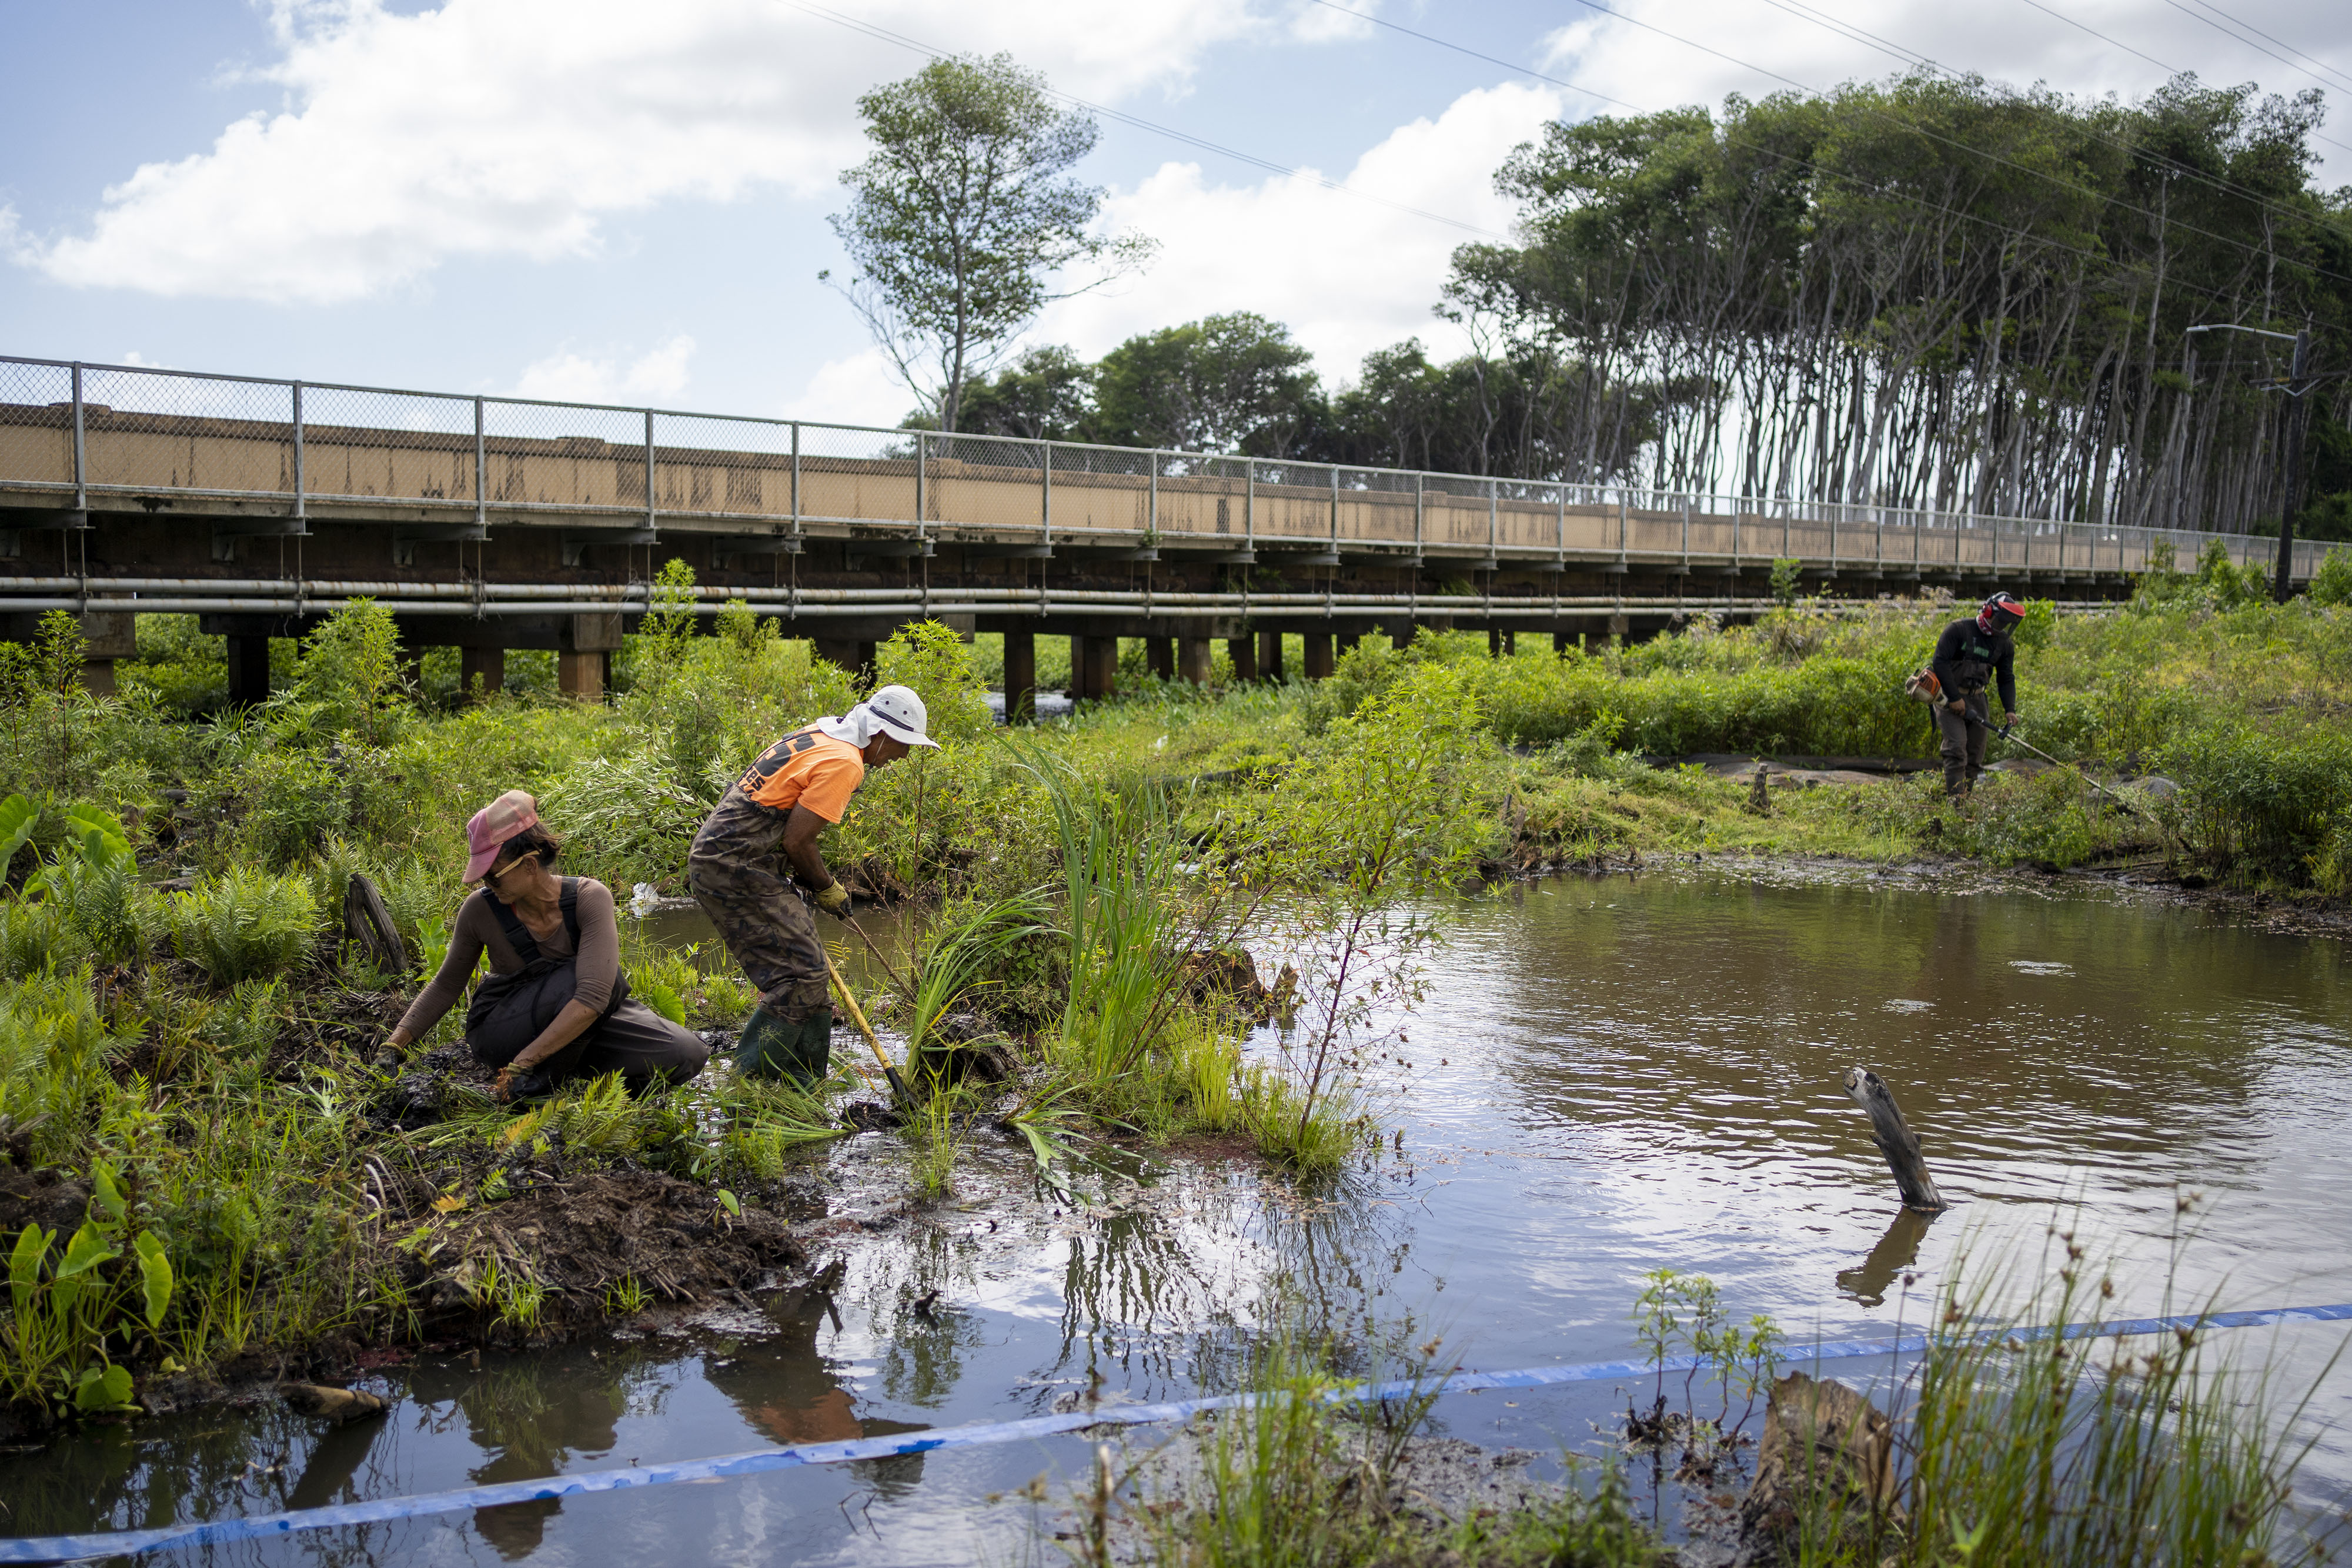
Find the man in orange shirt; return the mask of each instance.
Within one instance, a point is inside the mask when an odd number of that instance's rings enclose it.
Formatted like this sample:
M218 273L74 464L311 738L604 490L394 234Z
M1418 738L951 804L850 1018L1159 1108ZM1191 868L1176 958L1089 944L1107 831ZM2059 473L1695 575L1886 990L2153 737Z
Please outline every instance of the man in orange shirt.
M771 745L729 790L698 831L688 859L688 889L710 917L730 954L761 992L761 1002L744 1022L736 1059L740 1071L756 1076L788 1076L805 1085L823 1080L828 1070L832 1009L826 965L811 915L791 883L795 874L820 907L840 917L849 913L850 895L827 869L816 848L819 831L838 821L866 771L937 743L926 737L927 712L919 695L901 685L882 687L842 718L826 717Z

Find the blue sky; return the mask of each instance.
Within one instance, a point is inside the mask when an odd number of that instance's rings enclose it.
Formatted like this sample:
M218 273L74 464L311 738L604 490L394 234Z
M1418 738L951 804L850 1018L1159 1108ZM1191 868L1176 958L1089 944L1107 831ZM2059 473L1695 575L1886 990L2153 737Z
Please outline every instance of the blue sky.
M1616 18L1580 3L1379 7L1384 17L1579 85L1567 89L1366 23L1322 0L1002 0L985 8L939 1L453 0L438 7L338 0L0 3L0 57L11 62L0 123L0 351L365 382L888 422L908 406L846 302L815 279L840 258L824 216L841 205L835 173L857 156L856 94L915 68L922 56L842 24L843 16L949 50L1009 50L1078 96L1395 204L1278 174L1114 121L1085 172L1113 193L1108 220L1160 240L1160 259L1145 276L1051 310L1034 335L1097 354L1131 332L1221 309L1254 308L1290 323L1336 382L1369 350L1412 333L1452 349L1451 329L1428 317L1452 246L1509 223L1487 180L1500 156L1549 117L1685 103L1886 73L1895 57L1820 23L1839 20L1953 68L2078 92L2144 92L2180 65L2218 81L2352 87L2352 6L2265 0L2224 14L2201 0L1980 0L1976 4L1623 0ZM2352 152L2331 142L2332 184L2352 174Z

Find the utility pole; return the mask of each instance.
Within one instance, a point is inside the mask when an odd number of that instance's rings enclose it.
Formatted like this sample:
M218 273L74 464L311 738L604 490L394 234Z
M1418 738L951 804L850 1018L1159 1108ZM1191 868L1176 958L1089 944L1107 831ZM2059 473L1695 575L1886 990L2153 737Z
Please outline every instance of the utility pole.
M2312 386L2305 379L2308 373L2311 334L2307 325L2295 334L2292 365L2286 388L2282 512L2273 589L2274 601L2285 604L2293 595L2291 580L2306 396Z
M2284 392L2285 397L2282 475L2282 511L2274 569L2273 597L2283 604L2292 597L2293 552L2300 477L2305 398L2318 382L2309 378L2311 335L2308 326L2292 334L2227 323L2190 325L2184 332L2193 334L2214 330L2235 331L2293 342L2291 368L2285 381L2259 390Z

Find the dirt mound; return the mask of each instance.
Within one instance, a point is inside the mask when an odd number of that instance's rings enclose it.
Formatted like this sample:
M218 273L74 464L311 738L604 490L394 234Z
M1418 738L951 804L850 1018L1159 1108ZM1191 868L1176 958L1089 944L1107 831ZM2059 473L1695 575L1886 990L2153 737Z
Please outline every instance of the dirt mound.
M65 1178L55 1168L26 1171L0 1167L0 1237L16 1237L26 1224L37 1223L50 1230L69 1236L84 1220L92 1190L87 1183Z
M539 1317L547 1326L602 1317L608 1290L632 1278L651 1298L683 1302L726 1299L777 1283L779 1275L800 1268L806 1256L782 1217L747 1207L739 1217L721 1207L711 1189L646 1170L608 1170L573 1176L500 1202L431 1218L427 1234L402 1243L397 1254L404 1281L429 1310L470 1313L495 1312L520 1284L547 1291Z

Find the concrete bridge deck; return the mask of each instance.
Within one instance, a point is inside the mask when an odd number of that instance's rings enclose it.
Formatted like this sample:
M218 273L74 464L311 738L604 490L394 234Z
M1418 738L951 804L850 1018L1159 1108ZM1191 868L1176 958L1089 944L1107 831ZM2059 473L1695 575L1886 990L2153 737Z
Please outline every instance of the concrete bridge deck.
M0 357L0 614L82 613L100 659L122 647L132 613L194 611L231 644L245 687L269 636L292 634L352 596L390 602L412 645L461 645L484 670L507 647L553 647L565 653L566 689L590 690L661 560L680 556L696 570L701 612L738 598L785 619L846 663L904 621L928 614L1013 637L1234 639L1292 630L1322 638L1412 622L1577 632L1638 630L1696 610L1756 613L1776 559L1796 559L1808 590L1855 600L1943 582L1964 593L1999 586L2073 599L2112 598L2166 546L2188 560L2217 536L2070 522L1727 497L280 381ZM2234 559L2268 566L2275 540L2222 535ZM2299 545L2294 572L2307 578L2321 552Z

